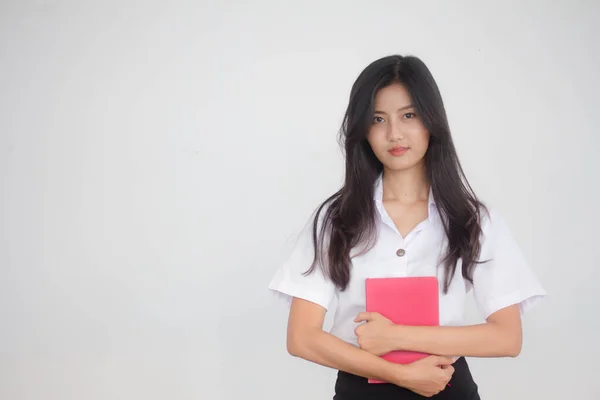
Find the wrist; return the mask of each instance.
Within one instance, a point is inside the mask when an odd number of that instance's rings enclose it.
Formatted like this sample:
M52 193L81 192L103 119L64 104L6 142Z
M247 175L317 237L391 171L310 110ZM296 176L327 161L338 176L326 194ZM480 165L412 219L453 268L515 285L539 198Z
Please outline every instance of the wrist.
M408 388L410 380L410 369L411 369L409 364L403 365L405 364L394 364L393 373L393 379L391 383L393 383L398 386Z
M405 338L406 336L406 327L401 325L392 325L388 333L388 340L393 350L406 350Z

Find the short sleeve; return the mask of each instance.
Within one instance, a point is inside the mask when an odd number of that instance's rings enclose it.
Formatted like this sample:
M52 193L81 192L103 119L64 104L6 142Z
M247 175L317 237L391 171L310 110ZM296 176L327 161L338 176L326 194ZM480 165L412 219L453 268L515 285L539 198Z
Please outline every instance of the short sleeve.
M285 301L289 306L293 297L300 298L320 305L327 310L335 295L336 289L332 281L323 274L320 264L316 264L314 270L309 274L304 274L310 267L313 261L314 253L312 237L312 218L302 231L293 246L291 252L287 258L283 263L276 271L268 287L277 297ZM322 216L325 211L324 208L320 216L322 222Z
M546 292L530 268L525 258L502 217L493 209L482 218L482 243L480 260L486 262L475 266L473 277L473 293L478 308L486 320L494 312L512 305L518 304L521 316L546 296Z

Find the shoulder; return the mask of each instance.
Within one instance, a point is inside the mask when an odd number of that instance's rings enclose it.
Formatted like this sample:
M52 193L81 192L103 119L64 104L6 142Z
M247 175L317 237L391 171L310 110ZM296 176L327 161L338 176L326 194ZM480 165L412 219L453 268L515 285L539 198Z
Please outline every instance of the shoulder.
M488 238L493 236L510 234L508 225L502 213L496 207L485 204L480 207L480 221L481 231L484 238Z
M521 264L525 262L521 249L504 215L497 207L486 205L485 209L481 210L480 217L481 234L480 239L481 247L480 260L500 259L504 259L508 262L516 264Z
M485 210L481 212L481 224L482 234L481 251L479 260L481 263L474 269L473 284L475 298L481 311L486 318L493 313L512 304L519 304L522 313L544 296L545 292L512 234L508 224L497 208L487 206Z
M320 239L327 239L329 235L327 234L328 230L324 225L329 219L328 215L331 205L331 200L326 200L316 206L308 213L303 218L303 224L295 229L291 238L293 245L293 249L297 252L301 251L305 252L307 257L312 257L314 253L315 240L319 249Z
M304 227L304 232L316 232L316 234L320 236L324 227L326 231L331 221L331 213L333 210L333 205L334 199L330 197L317 205L310 214L308 218Z

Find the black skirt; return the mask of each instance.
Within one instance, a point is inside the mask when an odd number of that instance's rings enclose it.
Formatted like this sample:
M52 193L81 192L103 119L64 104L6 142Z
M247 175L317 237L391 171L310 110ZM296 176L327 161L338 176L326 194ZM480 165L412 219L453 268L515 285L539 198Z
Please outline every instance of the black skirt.
M373 384L368 383L368 379L339 370L336 382L334 400L384 400L388 399L401 400L425 399L427 398L405 388L392 384L385 383ZM460 357L453 365L455 370L450 381L450 386L429 399L450 400L480 400L477 386L473 379L467 363L464 357Z

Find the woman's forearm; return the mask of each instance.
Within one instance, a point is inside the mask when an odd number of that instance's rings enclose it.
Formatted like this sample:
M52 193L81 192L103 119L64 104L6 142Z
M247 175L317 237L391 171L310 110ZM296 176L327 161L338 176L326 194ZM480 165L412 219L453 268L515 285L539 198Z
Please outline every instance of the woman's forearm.
M364 377L392 383L401 386L405 383L405 366L392 363L348 343L320 329L307 329L302 332L301 338L288 338L288 350L291 355L305 359L321 365L340 370Z
M509 328L500 324L487 322L482 324L467 326L393 326L391 335L392 347L399 350L410 350L445 356L491 357L516 357L521 351L521 335L520 330Z

